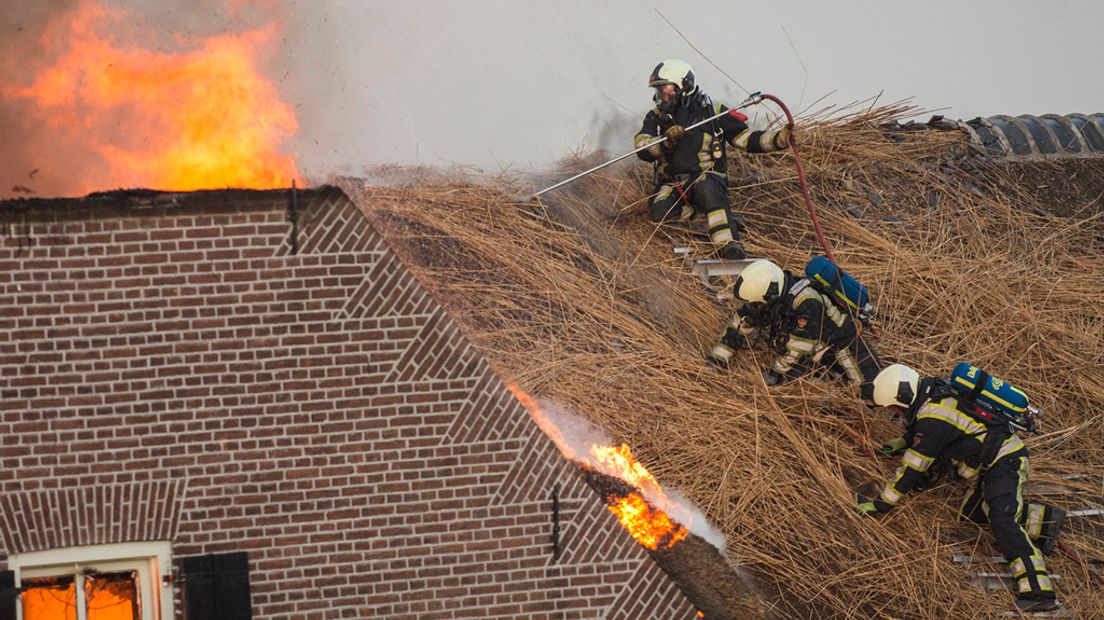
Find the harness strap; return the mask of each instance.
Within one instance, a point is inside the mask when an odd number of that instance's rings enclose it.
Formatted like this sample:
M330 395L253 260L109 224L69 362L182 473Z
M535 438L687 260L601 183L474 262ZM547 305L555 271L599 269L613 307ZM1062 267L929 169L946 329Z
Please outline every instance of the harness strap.
M979 369L979 374L974 386L968 396L969 401L974 402L983 390L985 385L988 383L990 376L986 371Z

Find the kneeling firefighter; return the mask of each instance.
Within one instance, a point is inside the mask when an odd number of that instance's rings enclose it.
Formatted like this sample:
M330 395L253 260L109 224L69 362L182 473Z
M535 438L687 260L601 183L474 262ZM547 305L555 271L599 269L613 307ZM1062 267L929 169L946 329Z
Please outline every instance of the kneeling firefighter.
M743 269L734 284L734 295L745 302L737 311L707 356L708 361L716 365L726 367L736 352L764 339L770 348L779 351L770 368L764 371L764 379L769 386L802 376L820 367L859 386L863 398L870 400L873 393L873 381L883 365L874 349L860 335L856 319L843 307L808 278L799 278L768 260L761 259L753 262Z
M684 128L723 112L729 108L711 100L696 84L694 72L687 63L677 60L667 60L656 66L649 78L649 86L654 89L654 107L645 117L641 128L633 141L638 149L664 135L666 139L639 153L638 158L655 164L656 181L655 194L649 206L652 221L688 220L700 211L706 215L711 240L725 259L744 259L747 254L737 240L744 221L732 213L728 200L726 148L730 146L752 153L777 151L789 147L792 126L787 126L777 131L759 131L750 129L746 123L747 117L735 111L689 131Z
M864 514L884 513L894 508L907 492L927 483L928 472L946 465L964 479L977 481L964 497L959 516L978 524L990 523L999 548L1007 560L1016 583L1017 605L1022 611L1044 611L1059 608L1043 556L1055 547L1066 512L1052 506L1024 503L1022 496L1028 470L1028 451L1015 429L1034 429L1033 417L1010 418L1000 410L1014 402L1017 409L1029 413L1026 394L968 364L959 364L949 381L941 378L921 379L914 369L895 363L879 373L874 382L874 403L887 407L902 417L905 430L903 463L876 499L860 503L857 510ZM1026 418L1027 424L1015 422Z

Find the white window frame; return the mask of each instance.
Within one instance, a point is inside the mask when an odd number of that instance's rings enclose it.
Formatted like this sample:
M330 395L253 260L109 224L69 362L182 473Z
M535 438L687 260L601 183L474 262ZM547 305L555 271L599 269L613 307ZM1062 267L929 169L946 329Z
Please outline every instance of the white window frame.
M166 541L79 546L9 555L7 559L9 567L13 572L16 586L20 587L23 578L75 575L78 600L83 599L83 570L90 568L105 572L117 572L132 570L138 573L138 590L141 620L171 620L174 616L173 594L171 580L164 578L171 576L171 543ZM77 605L78 620L86 620L86 611L82 605ZM22 620L22 603L16 605L16 619Z

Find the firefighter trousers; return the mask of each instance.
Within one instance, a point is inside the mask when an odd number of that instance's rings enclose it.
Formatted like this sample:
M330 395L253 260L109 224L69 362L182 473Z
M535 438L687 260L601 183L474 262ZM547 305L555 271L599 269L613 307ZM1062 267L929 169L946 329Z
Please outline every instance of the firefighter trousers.
M706 171L693 178L689 178L684 182L674 181L660 184L657 188L655 196L649 206L651 218L655 222L690 219L698 212L705 213L708 222L710 238L715 247L722 248L729 243L739 240L739 233L744 227L743 218L732 213L727 194L727 177L717 172Z
M961 515L971 521L981 524L988 523L992 528L998 547L1007 559L1016 584L1016 592L1022 598L1055 598L1053 587L1041 553L1032 542L1025 526L1030 511L1023 500L1022 493L1028 470L1028 458L1026 449L1021 449L1000 459L989 468L981 482L981 493L977 492L977 484L966 493L961 510Z
M833 356L828 366L830 372L835 375L844 377L849 381L860 386L861 397L872 402L873 394L873 381L881 370L883 365L875 350L863 339L861 335L857 335L846 347L833 347Z

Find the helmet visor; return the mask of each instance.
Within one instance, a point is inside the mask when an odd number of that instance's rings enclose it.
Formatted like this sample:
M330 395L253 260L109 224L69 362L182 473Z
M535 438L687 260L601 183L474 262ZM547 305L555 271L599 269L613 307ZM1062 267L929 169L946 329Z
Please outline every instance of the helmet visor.
M667 111L671 109L677 100L678 92L676 85L672 83L666 83L654 87L654 91L653 100L656 106L661 110Z

